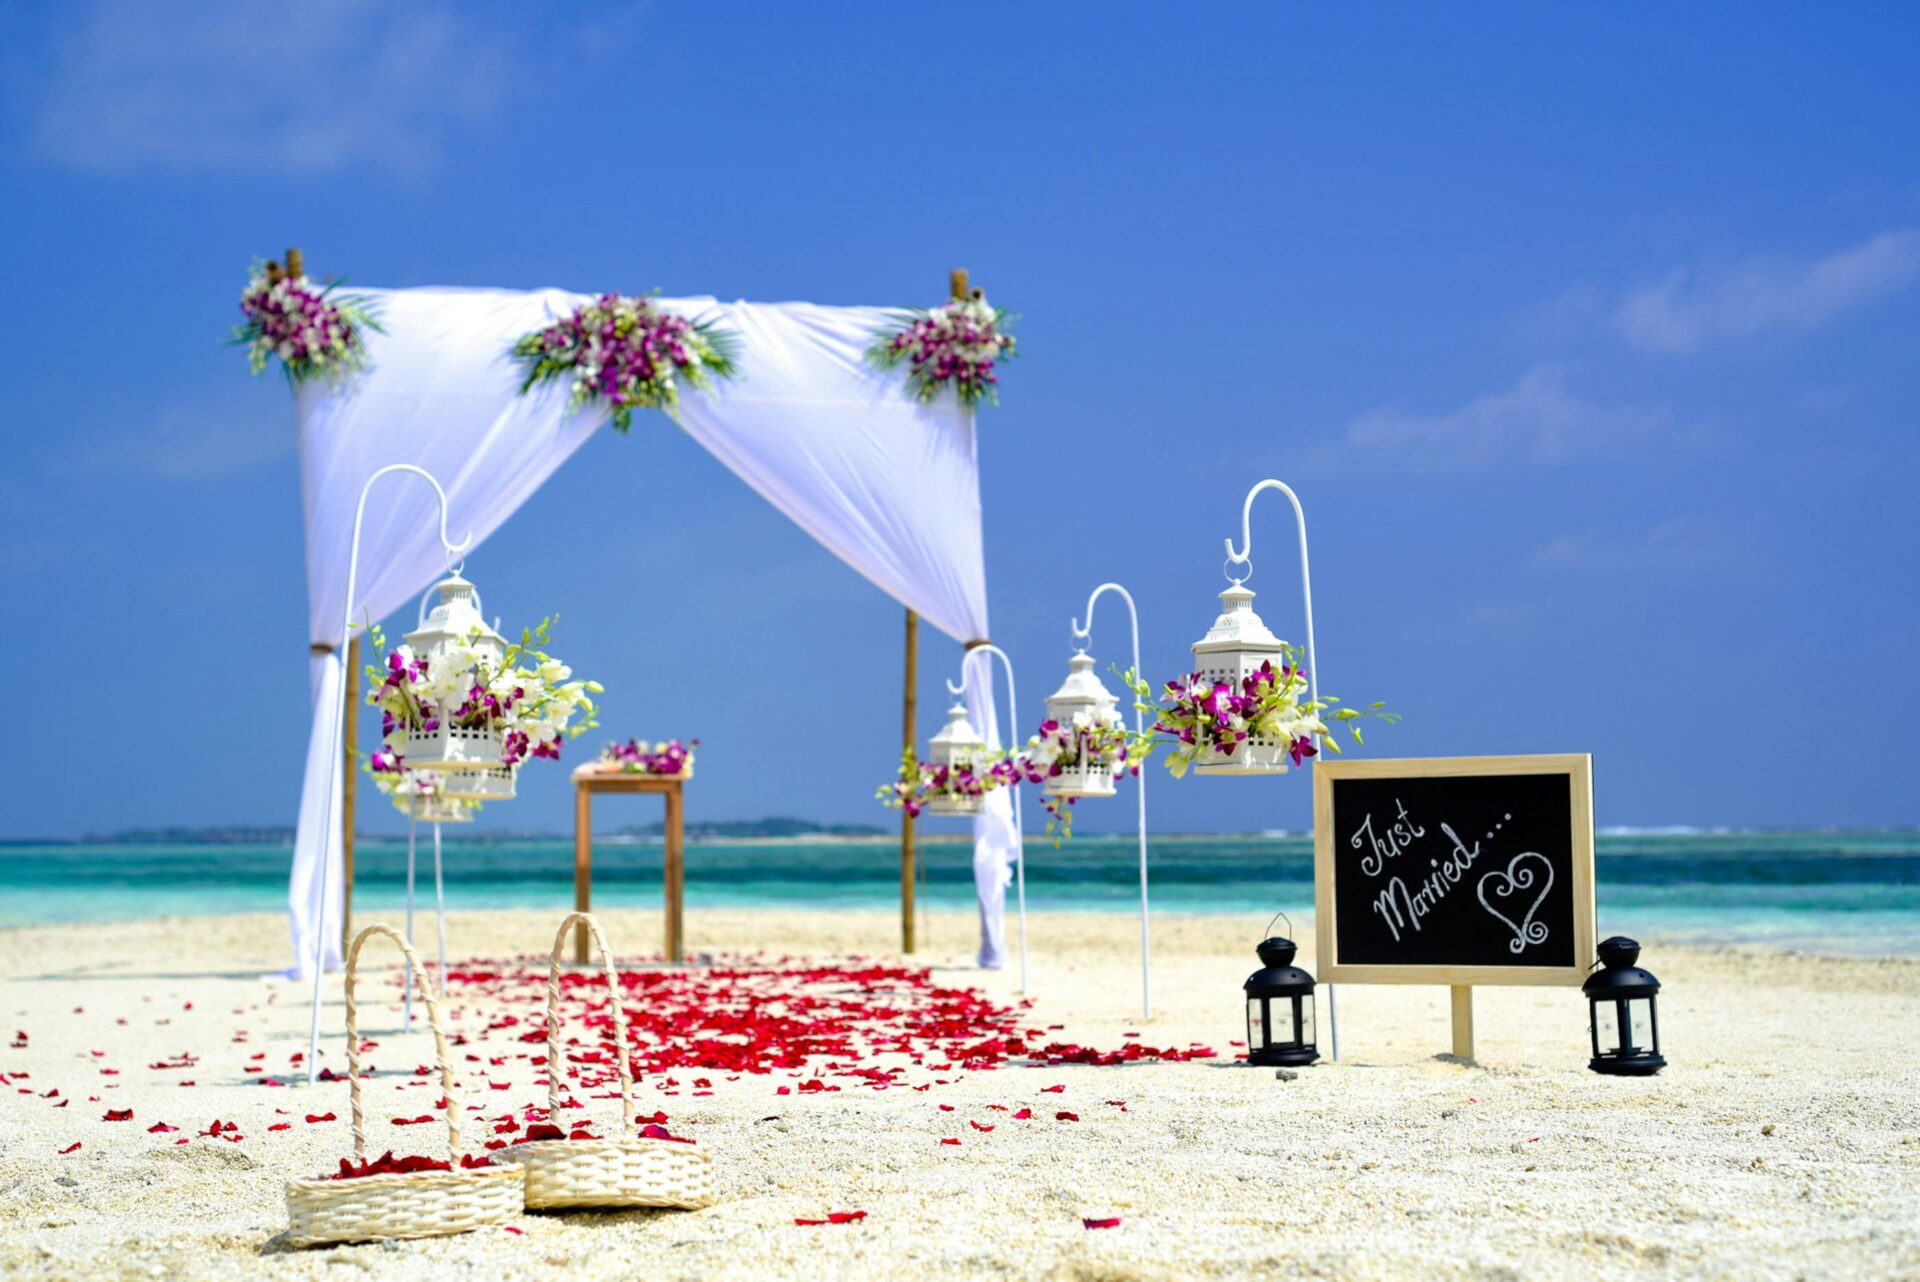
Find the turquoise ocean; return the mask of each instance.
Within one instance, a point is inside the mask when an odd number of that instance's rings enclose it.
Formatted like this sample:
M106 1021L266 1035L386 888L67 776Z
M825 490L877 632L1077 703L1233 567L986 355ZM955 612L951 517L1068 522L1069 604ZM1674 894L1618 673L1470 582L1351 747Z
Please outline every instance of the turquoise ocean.
M1770 947L1853 956L1920 956L1920 830L1887 831L1670 831L1602 833L1596 849L1599 929L1649 940ZM0 846L0 924L283 911L291 849L283 844L53 844ZM824 839L787 842L697 842L687 847L687 910L750 906L800 912L898 908L898 846ZM1307 836L1154 838L1149 847L1151 903L1156 914L1232 914L1256 932L1276 909L1298 916L1312 907L1312 851ZM450 909L517 908L563 911L571 905L572 844L566 839L499 840L449 837L443 857ZM1057 850L1045 839L1028 840L1027 901L1031 912L1133 913L1139 904L1135 839L1081 835ZM656 906L660 901L661 849L657 841L604 839L595 842L595 906ZM357 853L356 916L399 910L404 901L406 842L362 837ZM924 904L935 910L973 907L971 851L964 843L924 844ZM431 845L423 838L419 850L422 896L431 904Z

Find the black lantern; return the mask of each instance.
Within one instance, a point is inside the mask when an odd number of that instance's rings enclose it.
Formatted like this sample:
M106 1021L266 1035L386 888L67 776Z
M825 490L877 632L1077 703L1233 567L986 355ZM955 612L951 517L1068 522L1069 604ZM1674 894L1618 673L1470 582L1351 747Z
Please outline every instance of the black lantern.
M1616 1075L1652 1075L1667 1065L1660 1053L1656 998L1661 983L1649 972L1636 965L1641 946L1632 939L1615 935L1597 946L1602 969L1587 979L1582 988L1590 1003L1591 1031L1593 1054L1589 1067L1595 1072Z
M1264 968L1251 975L1243 985L1247 1000L1247 1043L1250 1063L1257 1066L1299 1066L1312 1064L1318 1057L1315 1043L1314 978L1306 971L1292 964L1298 948L1289 937L1268 937L1256 949Z

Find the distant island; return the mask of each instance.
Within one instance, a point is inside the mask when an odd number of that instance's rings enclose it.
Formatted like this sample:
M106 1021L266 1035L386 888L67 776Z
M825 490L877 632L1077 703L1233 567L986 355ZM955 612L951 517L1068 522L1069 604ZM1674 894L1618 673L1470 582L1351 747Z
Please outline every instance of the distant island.
M76 838L28 839L0 839L0 845L76 844L91 845L293 845L296 829L286 825L228 825L224 826L133 828L104 833L89 833ZM859 839L885 836L893 830L867 824L823 823L795 818L779 816L748 820L687 823L684 833L689 841L718 840L782 840L812 838ZM571 840L571 834L535 831L505 831L461 832L457 830L447 835L462 840L486 843ZM636 838L660 838L665 834L663 822L605 830L597 835ZM394 833L358 833L357 840L378 842L398 839Z

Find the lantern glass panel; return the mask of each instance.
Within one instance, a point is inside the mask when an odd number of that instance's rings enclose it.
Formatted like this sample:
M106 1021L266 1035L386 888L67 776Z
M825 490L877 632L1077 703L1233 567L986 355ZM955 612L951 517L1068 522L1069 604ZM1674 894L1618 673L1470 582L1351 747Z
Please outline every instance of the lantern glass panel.
M1628 1037L1630 1047L1641 1051L1653 1050L1654 1042L1652 1015L1652 1000L1648 998L1629 999L1625 1004L1628 1015Z
M1308 994L1298 999L1298 1007L1300 1026L1299 1042L1303 1044L1312 1044L1316 1042L1314 998L1312 994Z
M1620 1026L1616 1003L1610 1000L1593 1003L1595 1043L1598 1056L1617 1055L1621 1049Z
M1247 1001L1248 1037L1248 1045L1251 1050L1257 1050L1268 1043L1264 1008L1266 999L1253 997Z

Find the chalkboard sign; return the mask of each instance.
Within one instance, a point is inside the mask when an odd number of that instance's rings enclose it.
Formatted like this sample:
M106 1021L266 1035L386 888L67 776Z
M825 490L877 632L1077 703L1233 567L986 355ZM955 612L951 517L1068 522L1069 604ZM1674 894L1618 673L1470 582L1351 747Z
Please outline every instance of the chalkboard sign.
M1314 768L1316 905L1319 978L1327 982L1462 984L1580 984L1595 953L1591 761L1587 755L1548 756L1318 762Z

